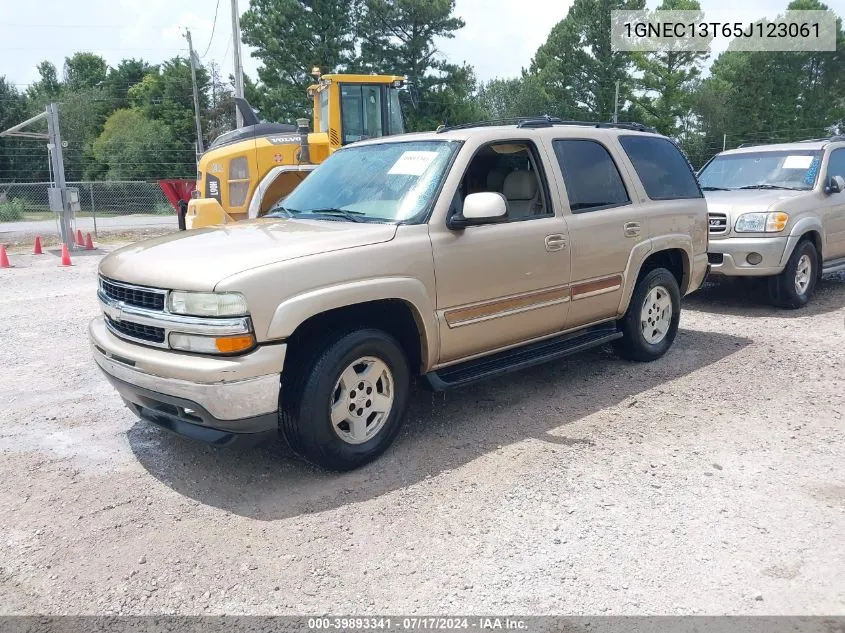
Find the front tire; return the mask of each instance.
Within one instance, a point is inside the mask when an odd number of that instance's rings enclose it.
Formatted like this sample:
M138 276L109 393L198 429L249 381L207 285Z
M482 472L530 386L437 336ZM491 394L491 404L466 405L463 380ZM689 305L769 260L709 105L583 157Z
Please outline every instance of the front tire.
M650 362L663 356L671 346L676 336L680 317L681 301L680 292L676 278L670 271L664 268L656 268L648 273L638 282L625 315L619 323L624 336L613 344L617 353L625 359L643 362Z
M774 306L789 309L797 309L806 305L813 293L820 275L819 256L815 246L809 239L799 243L794 250L781 274L769 279L769 295L770 301Z
M345 471L360 467L376 459L391 445L399 432L408 402L410 375L407 359L399 343L384 331L368 328L338 334L325 340L299 368L293 368L288 384L282 389L280 408L280 425L282 434L294 452L312 463L330 470Z

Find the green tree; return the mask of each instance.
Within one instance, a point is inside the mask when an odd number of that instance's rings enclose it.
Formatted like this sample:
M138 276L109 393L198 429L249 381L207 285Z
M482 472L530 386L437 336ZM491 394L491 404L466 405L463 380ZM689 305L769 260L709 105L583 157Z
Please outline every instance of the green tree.
M35 140L12 137L0 137L0 182L9 182L25 180L37 180L45 176L46 156L43 143ZM6 76L0 76L0 132L22 122L31 116L26 95L19 92L15 86L7 81ZM38 127L28 127L28 131L42 131L46 128L42 124Z
M261 110L263 116L268 120L291 121L311 114L311 102L306 93L306 87L314 81L310 71L316 66L324 73L343 71L354 61L356 23L358 11L358 0L252 0L250 7L241 18L243 41L256 50L251 54L263 63L258 70L258 78L262 85L261 96L253 106Z
M439 58L435 43L436 39L450 39L465 25L462 19L454 15L455 0L365 0L359 27L361 34L361 65L365 70L407 76L412 84L411 108L407 110L409 128L413 130L428 129L442 123L458 123L480 116L481 112L475 99L477 84L472 67L465 63L460 65L449 63Z
M641 75L634 85L642 91L642 95L634 98L635 106L644 111L643 122L653 126L663 134L678 138L686 131L686 122L692 109L694 92L704 63L710 54L703 52L693 52L678 50L661 51L633 54L634 62ZM675 10L700 11L699 0L663 0L657 9L663 11Z
M77 90L85 88L92 88L101 84L107 78L107 65L104 59L98 55L87 52L79 52L65 59L64 70L64 84L68 90Z
M26 93L27 98L32 104L34 110L41 110L52 100L58 98L61 90L61 85L58 79L56 67L51 62L44 60L37 65L37 69L39 73L39 80L30 85Z
M109 68L107 77L104 82L104 92L112 108L118 109L130 107L130 101L128 97L128 91L134 85L141 82L146 75L155 71L155 67L142 59L122 59L116 67Z
M845 94L845 39L840 17L837 21L837 51L814 51L750 52L734 50L732 45L715 60L711 68L711 75L702 82L695 96L695 111L698 116L705 146L711 155L721 150L724 134L729 148L744 142L773 142L825 136L830 128L842 125ZM826 5L816 0L795 0L788 5L788 10L829 10Z
M539 116L549 113L551 104L542 84L538 77L523 70L522 75L516 78L501 79L497 78L484 83L480 88L478 97L481 108L489 118L495 119L528 116Z
M645 0L574 0L565 18L554 26L546 42L540 46L531 63L531 72L536 73L546 88L554 111L549 113L566 118L610 120L614 112L616 82L620 81L620 95L630 94L632 81L630 74L632 58L630 53L613 51L611 45L611 10L641 10L645 5ZM626 114L620 105L620 119Z
M192 176L194 172L193 164L186 165L177 160L173 160L175 144L171 131L163 122L149 119L136 109L120 109L111 114L105 124L102 132L93 145L93 156L106 168L105 175L109 180L125 180Z

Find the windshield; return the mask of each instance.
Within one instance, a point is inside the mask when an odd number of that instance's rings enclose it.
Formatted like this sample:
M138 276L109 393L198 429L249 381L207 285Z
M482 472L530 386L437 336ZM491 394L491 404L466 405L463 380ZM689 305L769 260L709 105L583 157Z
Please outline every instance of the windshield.
M426 213L438 190L452 156L459 147L459 143L444 141L411 141L347 147L336 152L320 165L279 204L269 210L267 217L304 217L335 220L389 222L409 220Z
M809 190L815 185L822 154L820 150L793 150L769 151L717 156L706 166L698 176L702 190L757 189L782 189Z

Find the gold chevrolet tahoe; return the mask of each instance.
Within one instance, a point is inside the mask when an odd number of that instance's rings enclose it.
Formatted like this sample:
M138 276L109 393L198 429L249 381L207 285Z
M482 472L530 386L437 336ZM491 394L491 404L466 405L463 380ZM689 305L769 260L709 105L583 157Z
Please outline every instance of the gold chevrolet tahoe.
M700 287L708 271L707 205L690 165L672 141L635 124L581 124L545 117L501 125L462 126L359 142L338 150L263 218L151 239L113 251L99 265L99 297L103 313L89 324L93 357L132 411L140 418L175 432L220 446L252 444L279 433L300 456L331 470L352 469L377 458L397 437L414 375L435 391L457 387L611 342L623 358L641 361L658 359L671 347L678 327L682 297Z
M807 304L822 273L845 269L845 136L790 143L744 146L718 154L699 171L699 179L709 205L710 260L714 277L766 277L770 300L777 307L800 308Z

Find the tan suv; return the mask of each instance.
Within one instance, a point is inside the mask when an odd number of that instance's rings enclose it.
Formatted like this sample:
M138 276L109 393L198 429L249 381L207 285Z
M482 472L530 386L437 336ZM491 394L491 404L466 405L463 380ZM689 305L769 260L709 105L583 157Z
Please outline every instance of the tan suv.
M741 277L767 277L770 301L781 308L800 308L808 302L822 273L845 269L845 136L791 143L741 147L718 154L699 171L699 180L708 202L709 210L710 260L714 276Z
M325 468L342 470L368 463L395 439L405 412L411 377L419 374L435 390L458 387L612 341L623 357L647 362L663 356L676 337L682 296L699 288L707 271L707 205L688 162L670 140L636 126L576 124L543 117L506 125L477 125L364 141L343 148L322 164L264 218L152 239L114 251L99 264L102 314L89 324L93 357L136 415L175 432L218 445L249 444L281 432L294 451Z

